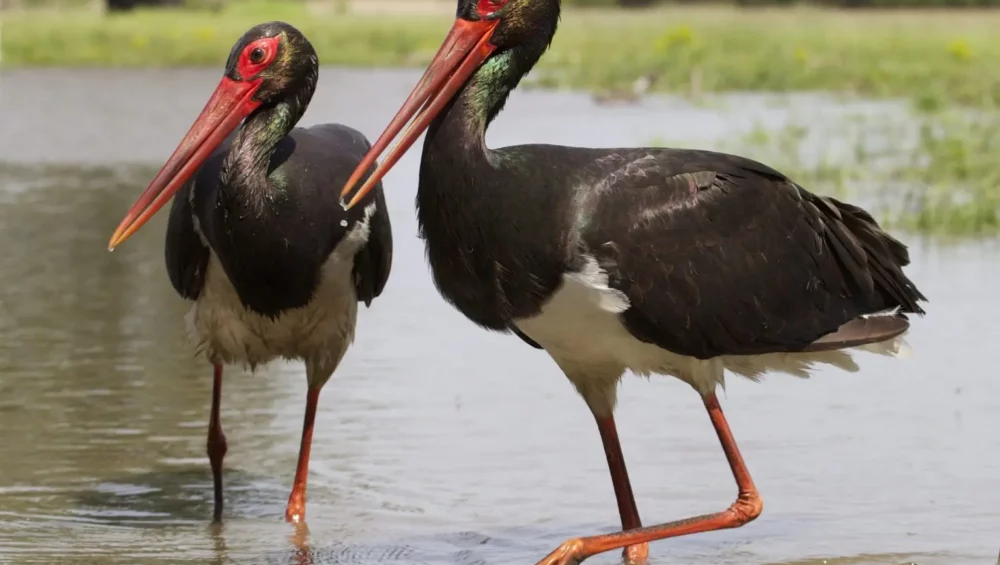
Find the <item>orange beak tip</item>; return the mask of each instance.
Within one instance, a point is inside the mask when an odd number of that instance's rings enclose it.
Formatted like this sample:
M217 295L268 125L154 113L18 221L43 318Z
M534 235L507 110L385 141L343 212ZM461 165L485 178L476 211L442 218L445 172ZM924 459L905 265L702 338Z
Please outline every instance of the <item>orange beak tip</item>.
M125 223L124 220L115 231L112 235L109 241L108 246L108 251L114 251L122 243L125 238L123 235Z
M252 99L261 84L261 80L243 81L237 82L224 77L187 133L166 163L129 211L113 233L108 244L108 250L112 251L126 241L160 210L198 169L208 157L261 103Z

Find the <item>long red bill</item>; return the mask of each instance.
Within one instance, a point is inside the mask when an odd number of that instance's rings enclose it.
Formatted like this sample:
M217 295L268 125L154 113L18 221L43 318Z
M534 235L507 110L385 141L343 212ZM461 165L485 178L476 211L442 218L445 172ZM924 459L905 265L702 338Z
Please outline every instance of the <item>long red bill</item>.
M388 126L358 165L342 190L341 199L345 199L361 178L372 166L380 155L398 135L400 139L381 163L344 207L348 209L358 203L385 175L428 127L430 123L467 80L489 56L497 48L489 42L499 20L485 20L472 21L459 18L454 25L421 79ZM409 121L410 123L400 137L399 133Z
M260 85L260 80L248 81L237 81L224 77L202 111L176 149L148 187L129 210L109 241L109 251L122 243L158 212L195 172L214 150L238 127L242 120L262 104L252 98Z

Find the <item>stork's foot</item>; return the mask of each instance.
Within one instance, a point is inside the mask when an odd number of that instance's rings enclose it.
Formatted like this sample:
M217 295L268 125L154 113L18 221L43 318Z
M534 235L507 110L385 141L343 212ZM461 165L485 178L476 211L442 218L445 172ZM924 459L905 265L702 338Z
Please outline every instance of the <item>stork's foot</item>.
M649 542L693 534L743 526L758 517L763 509L763 502L752 480L733 438L727 422L715 395L711 394L704 398L705 405L729 463L738 487L738 497L730 507L722 512L694 517L649 527L628 529L621 532L569 540L536 564L539 565L564 565L577 564L594 555L616 549L625 549L627 558L630 548L643 546Z
M624 548L623 553L623 561L624 565L647 565L649 552L649 547L647 543L641 543L643 544L634 545Z
M545 558L539 561L537 565L575 565L580 563L590 555L585 550L585 539L577 538L565 542ZM623 565L646 565L648 561L648 543L641 543L623 548Z
M565 542L554 551L537 563L536 565L578 565L585 558L584 551L584 540L580 538L576 538Z
M305 519L306 503L304 490L294 489L290 497L286 508L285 517L287 522L295 524L303 523Z

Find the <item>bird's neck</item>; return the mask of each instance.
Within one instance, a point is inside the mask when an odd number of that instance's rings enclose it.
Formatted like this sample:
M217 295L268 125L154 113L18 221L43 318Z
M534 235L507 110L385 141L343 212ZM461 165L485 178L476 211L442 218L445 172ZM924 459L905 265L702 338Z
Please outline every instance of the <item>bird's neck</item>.
M497 54L488 59L466 83L429 127L425 144L425 151L452 153L458 151L465 153L471 152L481 154L486 153L485 136L488 127L503 108L511 92L534 63L525 59L515 50L508 50Z
M536 10L544 10L532 15L532 19L539 23L531 30L522 35L526 38L514 47L499 49L488 58L466 82L428 129L425 144L425 161L428 153L434 154L462 152L464 157L481 157L489 153L484 142L487 128L503 108L510 94L530 71L548 48L556 31L559 18L559 3L541 2L534 5Z
M547 40L543 47L528 51L509 50L496 53L479 68L466 82L428 128L424 144L418 183L417 210L421 236L425 239L433 264L436 248L456 246L467 248L482 248L493 224L500 216L497 212L511 201L507 189L511 183L511 177L517 177L523 172L510 152L493 152L486 147L485 136L488 126L502 109L509 95L546 49Z
M556 11L538 21L545 21L544 27L529 35L530 40L515 47L495 51L466 82L429 126L426 134L420 168L417 199L418 220L428 245L448 238L448 229L438 233L442 226L469 227L457 230L464 238L483 231L483 221L493 217L492 211L505 203L504 187L509 183L495 182L505 173L516 174L516 163L508 162L509 153L492 152L486 146L485 137L488 126L503 108L511 92L538 61L548 47L555 32L558 19L557 3L538 3L537 6L555 6Z
M222 190L249 207L268 201L274 188L270 175L272 167L271 159L276 147L292 130L303 114L312 95L313 86L294 95L263 105L247 117L235 138L222 166L221 181Z

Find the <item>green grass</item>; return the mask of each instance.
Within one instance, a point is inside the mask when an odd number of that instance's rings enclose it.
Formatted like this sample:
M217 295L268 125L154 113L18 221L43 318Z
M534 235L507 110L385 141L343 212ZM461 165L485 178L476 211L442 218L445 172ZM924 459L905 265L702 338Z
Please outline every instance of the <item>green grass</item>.
M1000 49L1000 42L988 39L1000 28L1000 11L872 11L842 12L813 9L759 9L671 7L636 12L567 9L554 44L534 78L537 85L602 90L627 87L640 75L655 75L654 90L684 92L825 90L871 97L903 97L913 100L916 111L901 122L871 118L823 125L806 116L797 124L779 132L759 132L716 148L750 156L777 167L811 189L871 203L886 224L926 233L968 235L1000 235ZM233 42L251 25L271 19L283 19L302 29L315 45L323 64L358 66L425 66L451 24L449 15L311 15L300 3L263 0L240 0L221 12L143 11L112 17L83 13L30 12L4 15L2 39L3 65L10 67L41 66L222 66ZM801 158L800 151L806 137L851 145L847 158L830 158L821 146L819 161ZM872 151L868 140L879 135L889 139L889 150ZM913 140L907 148L895 140Z
M938 236L995 236L1000 234L1000 134L1000 112L953 110L907 116L859 117L836 123L815 124L806 117L779 131L770 131L760 128L743 137L723 144L718 149L740 154L770 164L810 190L857 202L872 210L884 225ZM890 141L880 145L872 141L877 138ZM803 156L805 146L813 156Z
M668 7L639 11L567 9L551 52L543 59L538 79L544 86L601 89L626 87L644 73L656 76L654 91L743 91L832 90L870 96L900 96L916 98L922 106L937 107L945 103L992 104L1000 97L1000 73L995 70L1000 57L1000 42L989 39L1000 26L1000 11L867 11L847 12L813 9L759 9ZM2 43L4 66L221 66L233 42L251 25L270 19L284 19L301 28L314 43L323 64L358 66L419 66L429 61L451 22L448 15L389 15L309 14L302 3L244 0L216 13L193 11L143 11L111 17L79 12L14 13L4 16Z
M176 10L138 10L128 14L105 15L77 12L33 12L13 13L4 17L2 41L3 65L9 67L54 66L117 67L223 66L233 44L252 25L274 19L285 20L300 28L315 46L323 64L362 66L393 66L418 64L432 56L449 25L446 19L433 20L419 17L413 26L406 25L405 20L392 18L386 23L373 16L310 15L299 3L265 2L246 0L219 12Z

